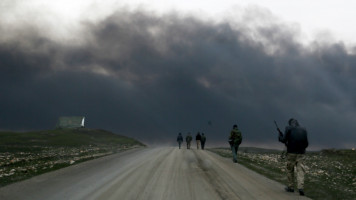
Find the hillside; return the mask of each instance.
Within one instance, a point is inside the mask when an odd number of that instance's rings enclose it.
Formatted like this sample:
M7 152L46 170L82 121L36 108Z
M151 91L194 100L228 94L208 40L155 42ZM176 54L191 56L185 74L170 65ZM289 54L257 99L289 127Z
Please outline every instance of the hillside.
M108 131L97 129L90 129L82 128L80 129L61 129L49 130L26 132L0 132L0 151L13 150L19 148L25 148L29 147L33 148L52 147L76 147L86 145L90 145L101 146L126 144L137 145L143 145L143 144L133 139L113 133Z
M11 183L38 175L46 172L51 171L88 160L104 156L145 145L133 139L124 136L118 135L108 131L96 129L88 129L83 128L79 129L63 129L23 132L0 132L0 187Z

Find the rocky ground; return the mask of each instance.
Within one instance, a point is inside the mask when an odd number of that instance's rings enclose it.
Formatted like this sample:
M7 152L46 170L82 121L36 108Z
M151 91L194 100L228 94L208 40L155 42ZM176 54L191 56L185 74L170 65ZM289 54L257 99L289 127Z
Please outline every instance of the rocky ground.
M88 160L131 149L137 147L133 145L105 146L96 146L88 145L90 146L74 147L39 147L33 146L31 151L2 152L0 152L0 186L3 186L13 182L21 180L40 174Z
M351 150L324 150L320 152L307 153L305 157L306 176L305 185L305 189L308 196L314 199L356 199L356 152ZM240 163L254 170L282 183L286 184L286 160L281 158L281 153L257 153L239 152L239 159ZM213 149L213 151L223 156L227 157L231 156L231 149Z

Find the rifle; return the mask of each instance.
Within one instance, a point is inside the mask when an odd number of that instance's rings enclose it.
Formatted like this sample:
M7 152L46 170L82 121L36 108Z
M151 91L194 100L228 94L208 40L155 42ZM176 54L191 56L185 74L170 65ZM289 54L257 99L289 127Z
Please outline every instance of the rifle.
M283 134L281 130L279 128L276 121L274 119L274 122L278 132L279 132L279 136L283 136Z
M274 122L276 126L277 130L279 133L279 138L283 137L283 133L282 132L279 128L276 121L274 119ZM287 154L285 149L284 149L281 154L281 159L285 159L286 158L286 154Z

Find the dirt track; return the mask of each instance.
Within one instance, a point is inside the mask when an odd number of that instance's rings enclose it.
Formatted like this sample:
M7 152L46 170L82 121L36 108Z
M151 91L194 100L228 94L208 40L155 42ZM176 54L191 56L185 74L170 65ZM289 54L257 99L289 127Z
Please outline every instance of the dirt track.
M144 149L130 151L101 158L76 165L4 187L0 189L0 199L37 199L53 199L57 200L70 199L112 199L133 200L140 199L145 200L150 199L155 200L202 199L206 200L229 199L237 200L242 199L251 200L256 199L271 200L308 199L295 193L287 193L283 191L284 186L253 172L238 164L234 164L231 160L219 156L211 152L193 149L189 150L172 147L153 147Z

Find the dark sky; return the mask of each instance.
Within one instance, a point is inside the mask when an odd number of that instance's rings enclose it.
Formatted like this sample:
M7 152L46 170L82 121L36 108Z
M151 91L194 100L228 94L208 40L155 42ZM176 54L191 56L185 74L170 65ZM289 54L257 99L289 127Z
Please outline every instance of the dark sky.
M273 120L277 120L282 130L290 117L296 118L308 131L311 149L326 148L348 148L355 147L356 137L356 55L349 52L343 42L320 43L315 41L305 46L298 41L299 33L288 25L271 22L251 30L242 23L233 25L228 22L210 23L191 16L181 16L173 13L160 16L147 12L138 10L131 12L121 10L96 23L83 20L84 34L78 35L78 43L61 42L48 36L44 27L28 25L14 29L12 37L0 39L0 130L32 130L53 129L59 116L86 116L86 127L106 129L147 142L174 142L178 133L204 131L208 138L208 142L225 144L233 124L238 123L244 138L244 146L283 147L277 141L277 134ZM7 24L0 24L0 33L7 29Z

